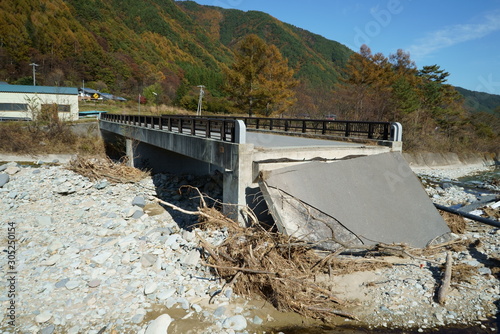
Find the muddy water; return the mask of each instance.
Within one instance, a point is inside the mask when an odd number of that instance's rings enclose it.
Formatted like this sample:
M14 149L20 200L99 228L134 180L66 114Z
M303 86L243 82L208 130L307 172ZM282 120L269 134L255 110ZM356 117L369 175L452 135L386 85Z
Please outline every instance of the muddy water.
M343 318L338 318L336 323L330 326L326 326L320 322L302 318L302 317L294 313L277 312L272 306L265 302L259 301L253 301L245 303L245 307L250 307L254 308L254 314L258 316L262 319L267 319L265 327L252 325L249 321L247 331L250 333L271 333L276 334L281 332L285 334L360 334L373 333L396 334L418 334L422 333L427 334L433 333L452 334L498 333L500 329L500 324L494 319L475 326L457 326L442 328L421 330L417 329L407 330L399 329L391 330L386 328L376 329L371 329L350 324ZM157 305L153 307L153 311L148 313L144 320L143 324L147 324L152 320L165 313L169 314L175 321L169 326L168 334L183 334L189 332L193 333L200 332L213 324L213 322L206 322L199 316L189 317L185 318L188 313L184 310L180 309L168 309L163 305ZM236 308L239 305L231 305Z

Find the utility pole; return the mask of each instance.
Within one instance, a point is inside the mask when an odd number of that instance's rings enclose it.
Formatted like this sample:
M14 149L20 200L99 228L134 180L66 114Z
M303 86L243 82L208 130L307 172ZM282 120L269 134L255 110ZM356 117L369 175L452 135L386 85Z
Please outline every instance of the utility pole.
M202 101L204 94L204 90L202 89L206 87L202 85L200 85L196 87L199 87L200 89L199 98L197 112L197 116L201 116L202 105Z
M140 111L141 99L141 95L139 92L138 103L138 112L140 116Z
M39 65L35 63L32 63L29 65L33 67L33 86L36 86L36 67L39 66Z

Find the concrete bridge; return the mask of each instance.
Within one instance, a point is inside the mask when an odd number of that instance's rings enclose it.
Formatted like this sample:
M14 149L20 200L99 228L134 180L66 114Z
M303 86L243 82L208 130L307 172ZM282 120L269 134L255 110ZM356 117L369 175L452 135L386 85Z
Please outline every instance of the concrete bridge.
M402 131L400 123L340 121L325 120L236 117L149 116L104 114L99 118L100 129L105 142L125 152L134 166L150 168L154 171L199 174L208 174L216 170L223 172L223 200L225 213L244 222L246 217L240 209L247 205L253 209L256 194L262 193L270 211L280 230L289 234L311 235L317 233L311 242L316 242L326 233L344 235L346 240L363 244L367 242L361 235L367 233L375 240L374 234L379 236L382 241L405 239L408 231L408 224L395 230L390 223L402 220L408 212L414 216L418 215L397 202L403 193L408 194L408 203L418 197L424 202L427 197L418 181L402 157ZM414 244L422 245L436 236L436 231L425 233L428 229L410 220L410 226L418 226L418 230L413 233L418 239ZM330 220L328 232L316 223L307 227L300 225L287 226L287 222L303 219L310 221L313 210L321 223ZM353 220L353 227L334 216L340 211L351 212L342 220L351 220L352 212L360 212L360 216ZM435 212L434 216L422 218L429 224L441 218L429 200L425 205ZM394 231L398 230L399 236L380 235L379 221L387 225L384 230ZM399 211L395 213L381 207L397 206ZM370 211L359 210L359 206L365 206L372 202ZM352 159L369 156L379 157L374 160ZM419 192L418 196L409 191L412 187ZM287 198L288 207L282 204L283 198ZM422 206L419 202L415 210L420 210ZM378 224L366 223L374 219ZM345 188L353 186L354 192ZM306 205L307 210L297 209ZM327 213L333 207L335 212ZM341 181L346 183L331 184ZM349 193L353 196L342 196Z
M164 116L159 117L149 116L107 114L101 116L99 123L101 132L108 143L124 143L126 153L131 163L137 167L148 167L156 171L182 172L194 174L207 174L217 169L223 172L224 177L223 198L224 203L243 205L249 204L248 196L254 194L258 186L256 182L260 172L295 164L317 160L331 161L351 156L361 156L401 150L401 127L398 123L378 122L358 122L300 119L253 118L249 117L236 118L218 117Z

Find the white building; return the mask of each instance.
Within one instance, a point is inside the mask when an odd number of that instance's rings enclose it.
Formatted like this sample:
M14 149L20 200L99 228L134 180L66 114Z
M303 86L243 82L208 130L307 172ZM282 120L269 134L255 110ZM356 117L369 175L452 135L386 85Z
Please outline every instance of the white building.
M59 119L65 121L70 121L77 120L79 111L78 106L78 89L71 87L30 86L26 85L18 85L0 84L0 120L18 119L25 120L32 119L38 115L41 111L50 110L56 112Z

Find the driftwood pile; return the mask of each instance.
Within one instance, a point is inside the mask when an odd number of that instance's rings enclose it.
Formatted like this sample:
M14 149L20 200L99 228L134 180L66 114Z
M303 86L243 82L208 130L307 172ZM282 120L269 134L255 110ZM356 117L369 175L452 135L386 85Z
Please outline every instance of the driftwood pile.
M143 171L127 165L126 161L122 161L116 162L108 158L89 158L78 156L76 158L71 160L69 163L68 169L88 178L93 181L105 179L112 183L134 183L143 179L149 175L148 171Z
M315 281L316 276L348 273L353 271L372 270L378 267L391 266L386 261L353 261L348 263L337 258L335 253L323 256L312 249L311 245L262 227L250 211L246 212L253 222L251 227L243 227L213 208L207 207L204 197L200 194L200 206L197 211L188 211L167 202L157 199L159 203L176 210L199 217L199 226L203 228L218 229L225 228L228 232L228 237L219 245L213 245L199 235L197 236L204 254L203 264L212 268L226 283L222 291L230 285L239 295L252 296L258 295L274 305L279 311L293 311L307 317L328 321L335 316L340 316L356 319L354 315L343 310L352 305L332 294L332 286ZM185 185L181 190L187 188L199 190Z
M463 280L472 274L471 269L460 266L453 268L458 273L452 277L452 260L451 251L468 247L463 239L421 249L413 249L404 244L387 244L379 243L374 246L342 245L343 249L329 253L320 253L312 249L312 245L263 227L252 212L244 208L251 223L251 227L243 227L212 207L208 207L202 194L196 187L184 186L179 191L187 190L197 194L201 202L197 211L188 211L159 199L155 200L163 205L186 214L199 216L199 227L210 229L226 229L229 235L220 245L212 245L197 233L204 260L202 264L213 269L226 283L220 293L230 286L239 294L251 297L258 295L274 305L279 311L292 311L307 317L330 322L336 315L357 320L355 315L345 311L353 306L352 302L341 300L332 292L335 287L327 280L315 279L327 276L348 274L352 272L374 270L378 268L390 267L391 263L374 256L387 255L410 258L442 267L443 277L438 288L436 301L444 305L451 285L456 280ZM464 220L455 220L451 217L445 217L453 231L460 233L466 228ZM431 260L427 256L442 253L444 249L449 249L445 265ZM364 255L356 258L346 258L338 255L345 252Z

